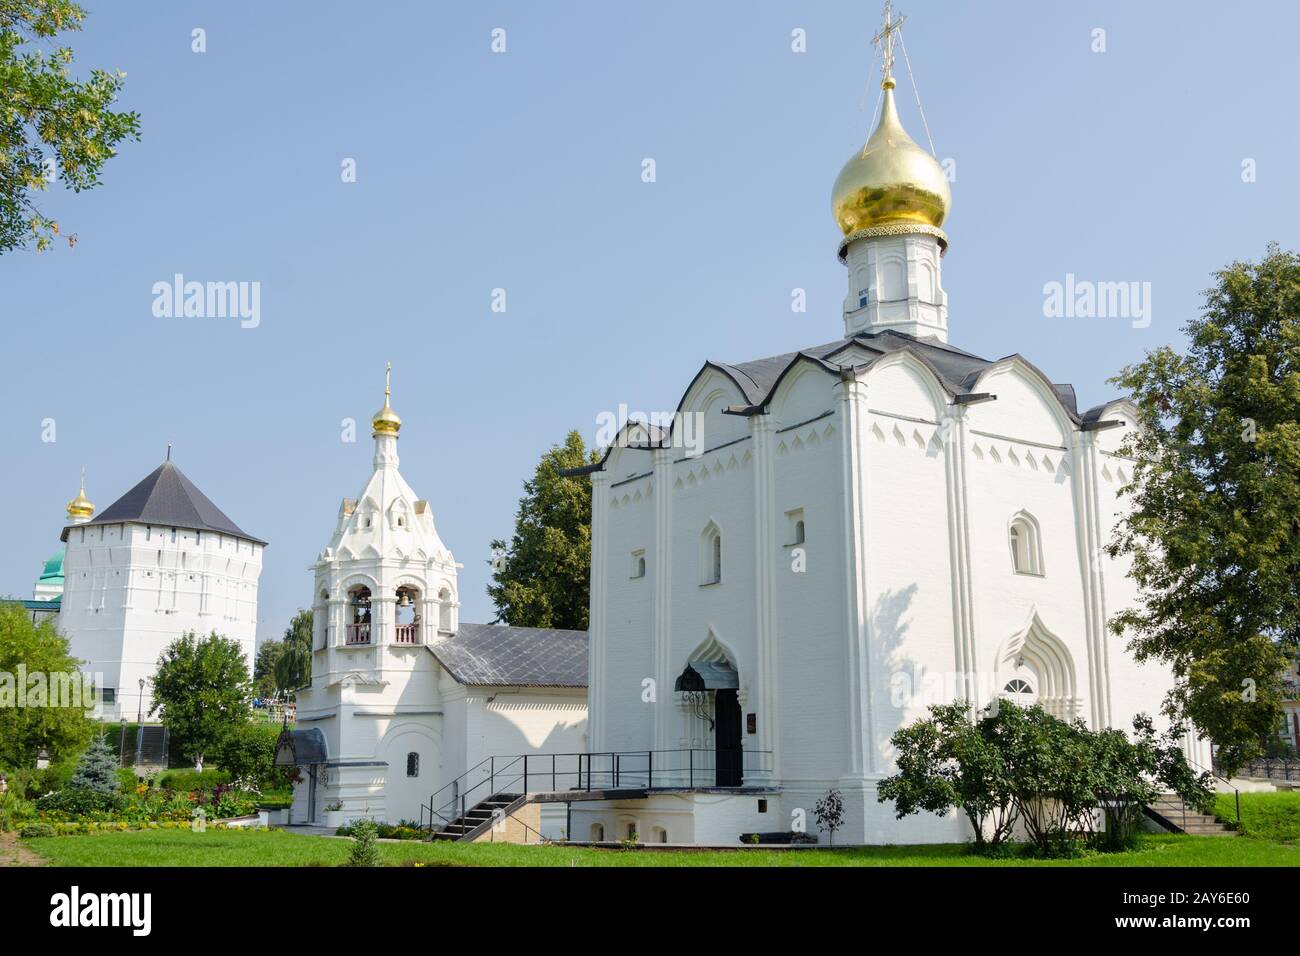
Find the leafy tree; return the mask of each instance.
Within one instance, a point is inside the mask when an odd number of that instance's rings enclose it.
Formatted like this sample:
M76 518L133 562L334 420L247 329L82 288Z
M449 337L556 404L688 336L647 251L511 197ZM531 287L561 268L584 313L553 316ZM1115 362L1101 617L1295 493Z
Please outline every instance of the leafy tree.
M1206 808L1212 798L1208 774L1195 772L1182 753L1180 741L1184 728L1175 726L1158 738L1151 720L1142 714L1135 718L1133 739L1118 730L1091 731L1081 720L1066 722L1046 713L1041 707L1021 708L1009 701L998 700L997 707L972 715L964 702L932 707L930 715L898 730L891 739L897 751L898 772L880 782L878 799L894 801L898 818L921 811L942 814L955 807L967 814L976 835L976 847L990 850L1009 839L1019 821L1037 856L1074 855L1086 840L1116 850L1130 844L1143 811L1161 789L1176 793L1191 805ZM986 844L980 835L991 832Z
M576 468L599 460L598 451L588 453L579 432L570 430L563 445L556 445L543 455L531 479L526 481L509 547L500 539L490 543L495 554L493 580L487 590L497 609L496 621L516 626L561 628L583 630L588 628L591 527L591 487L587 478L562 476L559 470Z
M282 643L283 650L276 664L275 673L276 688L281 696L288 698L297 690L309 685L311 681L313 611L300 609L292 619L286 629Z
M71 789L90 790L100 794L113 795L119 791L119 782L117 772L120 766L119 756L109 744L105 736L98 735L93 738L90 746L79 762L68 784Z
M285 649L284 641L269 640L263 642L258 648L254 661L253 684L255 694L259 697L270 698L275 695L277 688L275 671L277 663Z
M22 668L27 675L44 674L47 680L58 675L78 679L78 661L70 656L66 639L59 635L51 619L35 624L21 605L0 603L0 674L14 675L14 682L0 681L0 766L16 769L33 767L40 750L46 747L54 764L69 761L82 751L93 734L96 723L88 714L86 706L63 706L17 707L14 700L4 701L5 694L18 694L16 678ZM73 703L60 698L58 704Z
M1203 314L1184 327L1190 342L1186 355L1167 347L1155 350L1113 380L1134 394L1141 428L1124 451L1136 459L1131 485L1133 510L1120 522L1108 552L1130 557L1140 602L1111 620L1115 634L1131 633L1131 648L1137 658L1169 662L1178 681L1164 708L1175 720L1188 719L1218 745L1218 760L1228 773L1261 752L1261 741L1273 735L1281 717L1281 669L1300 641L1300 256L1271 245L1261 263L1236 262L1217 274L1217 286L1207 291Z
M191 631L169 645L160 657L157 672L152 680L154 701L149 714L159 712L179 751L194 761L195 770L202 772L205 755L214 752L235 727L248 719L251 684L240 644L214 633L201 640Z
M878 801L893 800L897 819L922 811L941 814L956 806L968 817L979 850L998 846L1011 837L1018 814L1004 755L995 738L990 720L975 721L966 702L930 707L931 715L897 730L890 740L896 751L897 772L878 784Z
M293 774L293 767L274 767L275 749L281 730L278 725L260 720L246 720L233 726L218 744L212 754L214 760L233 780L250 782L259 789L283 787L288 785Z
M120 141L139 138L139 115L133 112L116 112L110 109L121 90L125 73L94 70L84 83L71 78L72 49L26 49L30 45L45 45L63 31L79 30L86 11L69 0L0 0L0 253L35 243L43 251L61 231L58 223L39 212L32 195L47 188L52 171L75 193L97 186L104 162L116 155ZM69 245L76 244L74 235L68 237ZM47 168L47 153L54 168Z
M834 833L842 827L845 811L842 796L838 790L832 788L826 795L818 800L814 806L814 817L820 830L828 833L829 844L833 845Z

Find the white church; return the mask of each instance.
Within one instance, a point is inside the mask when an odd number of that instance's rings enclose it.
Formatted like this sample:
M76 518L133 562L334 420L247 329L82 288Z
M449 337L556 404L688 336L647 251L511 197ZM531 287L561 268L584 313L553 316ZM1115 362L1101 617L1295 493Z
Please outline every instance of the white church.
M457 622L456 563L435 532L430 510L397 473L397 420L387 401L375 420L375 470L359 499L344 499L333 538L315 567L317 643L312 689L301 697L299 729L283 740L283 761L308 769L296 792L295 819L317 820L324 804L359 815L415 816L447 837L479 838L490 829L524 841L557 831L573 840L735 845L743 834L817 833L811 808L831 788L842 792L848 813L836 843L948 842L968 838L965 818L922 816L896 821L892 806L877 801L877 784L893 770L890 736L936 703L965 699L980 707L1003 695L1097 727L1128 727L1136 712L1157 716L1173 677L1162 665L1136 663L1105 623L1135 597L1125 563L1104 554L1132 465L1119 452L1136 412L1126 399L1080 410L1072 386L1057 384L1020 354L989 361L950 344L949 309L941 275L951 191L940 164L909 137L898 116L892 67L895 25L886 15L880 122L836 178L831 200L847 282L842 321L820 344L747 362L705 361L682 395L672 427L629 422L589 474L593 489L590 634L477 627ZM686 420L703 436L702 452L688 455L677 431ZM1188 756L1208 767L1208 742L1188 737Z
M893 770L889 736L936 704L962 698L982 706L1003 695L1097 727L1127 727L1138 711L1157 716L1173 677L1162 665L1137 665L1105 622L1135 596L1125 563L1102 552L1125 501L1117 495L1132 467L1118 452L1136 411L1126 399L1080 410L1072 386L1056 384L1022 355L986 360L950 344L949 309L940 274L951 191L940 164L909 137L898 118L892 69L892 25L887 22L880 120L862 149L849 158L832 187L832 206L848 281L841 327L833 339L785 354L736 363L707 361L684 390L672 430L631 422L591 474L593 493L589 732L592 753L649 754L660 768L652 785L626 798L572 804L576 837L730 844L743 832L815 831L812 805L832 788L842 792L848 813L837 843L891 843L965 840L967 824L955 816L895 819L892 805L877 802L876 784ZM705 452L690 458L673 438L685 415L703 432ZM1188 755L1209 766L1206 741L1188 739Z

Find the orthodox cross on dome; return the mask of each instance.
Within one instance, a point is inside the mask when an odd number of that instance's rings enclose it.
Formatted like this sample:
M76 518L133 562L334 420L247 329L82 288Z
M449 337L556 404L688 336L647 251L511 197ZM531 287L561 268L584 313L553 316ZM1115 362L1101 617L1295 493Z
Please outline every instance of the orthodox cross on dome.
M894 44L895 34L899 33L907 17L900 14L895 20L892 13L892 0L885 0L883 27L873 38L872 43L881 49L883 56L882 71L885 83L892 80L892 68L894 60Z
M386 362L386 381L385 390L386 404L388 404L387 399L389 399L391 395L391 369L392 367L391 362Z

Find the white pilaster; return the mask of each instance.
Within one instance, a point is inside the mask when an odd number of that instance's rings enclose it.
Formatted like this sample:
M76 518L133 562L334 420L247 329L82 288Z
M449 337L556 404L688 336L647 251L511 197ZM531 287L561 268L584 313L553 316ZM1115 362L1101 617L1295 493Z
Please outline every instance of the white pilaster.
M755 577L757 674L752 697L743 704L753 709L757 718L756 749L772 754L768 762L760 762L755 766L763 768L745 777L766 778L769 773L778 780L780 776L776 729L778 725L778 709L775 592L775 565L778 547L775 525L775 470L772 444L773 426L769 414L758 414L749 419L754 448L755 508L754 516L756 573Z
M867 415L866 384L854 377L847 377L834 387L841 425L841 470L844 510L841 526L845 535L844 562L846 581L846 671L848 679L848 777L859 780L877 771L876 741L870 704L872 627L868 603L866 446L864 438Z
M1090 725L1095 728L1109 727L1111 709L1110 702L1108 646L1106 623L1107 617L1103 569L1104 557L1101 550L1106 542L1101 527L1099 492L1099 465L1095 431L1075 431L1071 451L1074 495L1076 508L1076 523L1084 590L1085 631L1089 664Z
M607 628L605 611L608 585L608 539L609 475L602 470L591 474L592 490L592 553L589 604L589 682L588 717L589 750L596 751L605 749L606 726L605 649ZM660 488L660 495L667 494Z
M954 664L965 699L974 707L981 707L977 654L977 620L971 551L967 467L968 438L965 406L951 406L941 425L945 456L954 639Z
M672 471L675 448L655 448L652 452L654 506L653 657L657 690L654 735L656 750L672 750L674 702L673 682L675 678L671 654L672 562Z

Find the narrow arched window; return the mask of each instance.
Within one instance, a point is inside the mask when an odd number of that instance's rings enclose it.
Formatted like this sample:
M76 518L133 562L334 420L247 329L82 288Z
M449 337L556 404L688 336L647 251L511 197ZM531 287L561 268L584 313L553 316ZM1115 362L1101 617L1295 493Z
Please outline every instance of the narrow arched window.
M1008 536L1014 571L1019 574L1040 575L1044 574L1039 527L1036 520L1028 513L1022 512L1013 518L1009 526Z
M699 558L699 566L700 570L699 579L701 586L717 584L722 581L722 543L720 529L711 521L701 534L701 548Z
M602 824L598 823L593 823L590 828L590 836L591 842L596 843L604 842L604 828Z
M419 776L419 755L415 752L411 752L407 754L406 763L406 777L413 778Z

